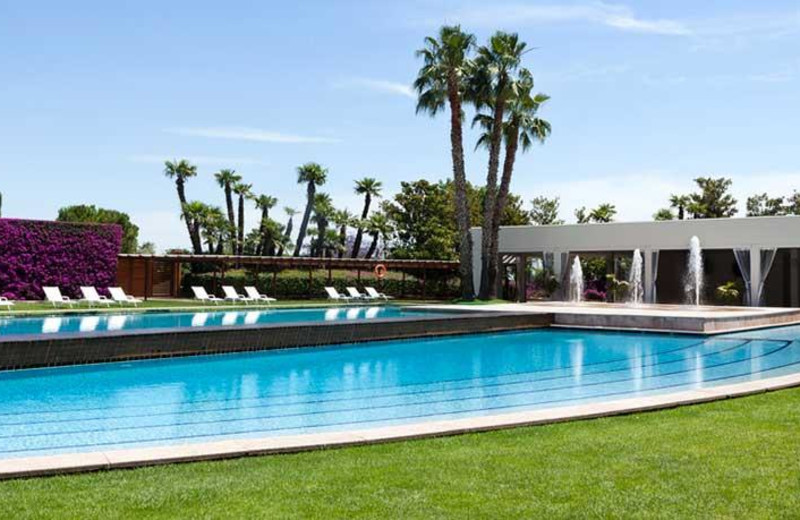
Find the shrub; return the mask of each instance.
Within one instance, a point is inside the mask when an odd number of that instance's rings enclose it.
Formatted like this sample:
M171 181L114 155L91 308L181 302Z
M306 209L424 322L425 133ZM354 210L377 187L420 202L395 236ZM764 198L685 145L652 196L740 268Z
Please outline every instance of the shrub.
M122 231L119 225L62 223L57 222L9 219L0 219L0 294L12 299L39 299L43 297L42 286L54 285L60 287L66 296L79 297L79 286L92 285L102 289L116 284L117 260L121 245Z
M311 288L309 292L309 279L307 271L283 271L276 276L274 289L272 273L263 272L259 275L248 271L229 271L221 278L217 277L217 289L222 285L232 285L242 292L245 285L255 285L259 291L281 299L300 299L325 297L324 286L333 286L340 292L344 292L347 286L356 286L363 292L363 286L374 286L380 291L395 297L422 298L422 280L410 277L404 282L399 277L388 277L382 280L377 280L370 275L363 273L359 283L356 273L348 271L334 271L329 283L326 271L315 271L311 281ZM429 274L426 283L425 297L435 299L449 299L459 297L459 280L455 277L441 277ZM202 285L209 291L214 290L214 273L186 273L182 279L182 290L185 296L191 295L191 286Z

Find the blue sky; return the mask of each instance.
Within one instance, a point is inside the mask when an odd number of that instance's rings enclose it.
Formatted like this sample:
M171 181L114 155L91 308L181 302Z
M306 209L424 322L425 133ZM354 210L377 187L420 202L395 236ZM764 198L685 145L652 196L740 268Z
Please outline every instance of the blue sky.
M354 179L369 175L382 179L390 193L404 180L444 178L450 170L447 120L416 116L409 87L419 66L413 52L441 23L460 23L482 41L497 28L516 32L536 50L525 57L539 90L553 97L540 114L554 125L551 139L519 160L513 190L528 200L539 194L562 197L562 214L570 221L574 207L610 201L617 205L622 220L647 220L672 192L690 191L693 176L730 175L740 201L756 190L785 195L800 187L800 157L797 125L800 121L800 5L797 1L545 2L349 1L260 2L230 1L46 2L0 2L0 190L4 195L4 217L53 218L61 205L88 202L129 212L141 228L141 239L155 241L161 248L186 244L173 186L162 174L162 160L181 156L198 163L201 175L187 186L190 198L223 204L211 174L221 168L234 167L260 192L278 196L281 204L302 208L304 191L295 184L295 167L312 159L330 168L328 190L337 204L357 211L361 201L351 192ZM485 175L485 152L467 156L469 177L479 184ZM468 149L476 135L467 133Z

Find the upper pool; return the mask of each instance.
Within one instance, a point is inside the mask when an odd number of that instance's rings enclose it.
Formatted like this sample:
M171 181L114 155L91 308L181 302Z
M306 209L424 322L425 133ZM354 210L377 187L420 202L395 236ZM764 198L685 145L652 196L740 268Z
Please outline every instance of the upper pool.
M0 318L0 336L41 334L82 333L109 331L163 329L202 327L273 324L300 322L325 322L367 320L386 318L398 318L442 315L439 313L397 306L365 307L350 307L291 309L225 310L210 312L198 312L120 313L65 316L31 317L8 317Z

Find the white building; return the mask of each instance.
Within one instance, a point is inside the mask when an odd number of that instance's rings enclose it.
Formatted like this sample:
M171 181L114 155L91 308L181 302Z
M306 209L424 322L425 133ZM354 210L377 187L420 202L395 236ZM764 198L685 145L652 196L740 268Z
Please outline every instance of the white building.
M774 217L708 219L551 226L512 226L500 228L499 251L510 277L520 282L520 287L527 287L528 261L539 258L563 284L568 276L568 267L577 253L580 257L602 255L612 260L631 256L635 249L640 249L644 260L644 279L645 301L678 303L683 297L683 277L690 240L694 236L698 237L702 246L705 265L707 299L712 298L715 286L728 281L738 281L745 289L744 304L800 307L800 217ZM472 229L474 248L473 263L476 291L479 284L481 271L480 252L481 230ZM526 291L518 291L518 300L524 300Z

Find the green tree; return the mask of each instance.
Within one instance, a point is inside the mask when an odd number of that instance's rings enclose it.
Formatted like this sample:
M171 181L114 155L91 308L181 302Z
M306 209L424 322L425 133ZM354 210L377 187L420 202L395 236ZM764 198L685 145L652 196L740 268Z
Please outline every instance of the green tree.
M339 237L339 249L338 254L340 259L346 254L347 228L355 225L359 230L363 229L362 220L357 220L351 212L345 208L341 210L338 210L333 213L332 220L338 227Z
M157 251L156 250L156 245L152 242L148 241L143 243L138 246L136 253L141 254L155 255Z
M164 175L175 181L178 196L181 207L181 214L185 221L194 253L197 254L202 254L202 245L199 233L199 227L192 221L186 218L186 212L184 207L187 203L185 191L185 185L187 180L197 175L197 167L193 165L184 159L165 162Z
M386 215L381 212L376 212L369 218L367 226L369 233L372 238L371 243L365 255L367 259L372 258L376 251L380 241L382 240L385 247L393 232L393 228Z
M269 210L273 208L277 203L278 199L272 196L266 195L261 195L254 198L256 208L261 210L261 217L259 225L259 229L261 237L256 248L256 255L263 255L272 256L276 250L270 246L275 243L268 234L266 229L267 225L270 220L269 215Z
M232 230L230 242L230 250L235 253L236 249L236 241L237 231L236 219L234 210L233 195L233 187L241 182L242 177L235 172L235 170L229 169L223 169L215 174L215 178L218 184L224 191L227 213L230 229Z
M415 181L402 181L399 192L390 200L384 201L382 208L390 222L396 230L395 242L392 249L392 257L397 258L454 260L459 258L458 248L460 244L459 229L454 218L455 209L452 203L452 198L446 182L432 182L422 179Z
M284 236L278 249L277 255L282 256L284 251L288 246L291 242L291 235L293 228L293 218L298 212L293 208L287 206L284 207L284 211L288 218L287 222L284 228Z
M184 221L187 222L190 227L189 232L191 236L201 237L202 222L206 215L208 206L202 202L198 201L190 201L183 205L183 210L181 216ZM203 254L202 243L201 241L199 252L196 248L194 251L195 254Z
M238 223L236 227L237 245L235 252L238 255L242 255L244 251L245 208L245 201L252 198L252 184L240 183L235 184L232 188L233 192L238 196Z
M381 197L382 183L374 178L364 178L356 181L355 192L364 196L364 204L361 216L361 221L366 221L369 214L370 206L373 198ZM358 226L351 254L351 258L358 258L361 247L363 232L363 227Z
M794 191L792 195L786 198L786 204L785 208L786 214L791 215L800 215L800 192Z
M574 213L576 218L577 223L581 224L596 223L607 223L613 221L617 213L616 207L612 204L608 203L604 203L593 209L588 210L584 207L577 208Z
M490 37L488 44L477 49L476 68L471 78L472 85L470 95L479 110L484 107L490 107L491 114L490 134L488 140L489 157L486 180L486 198L483 211L481 250L481 260L482 266L479 299L489 299L495 294L496 256L492 254L494 248L493 240L494 218L498 195L498 176L506 107L513 94L514 82L512 75L519 67L526 44L520 41L517 34L499 31Z
M330 222L336 210L333 206L331 198L327 193L317 193L314 200L312 221L316 224L317 228L316 233L316 240L312 243L311 252L311 256L327 256L330 251L330 238L328 235L328 230Z
M688 212L692 214L692 217L697 219L714 218L726 218L734 216L738 211L736 207L737 201L728 191L732 183L731 179L725 178L700 177L695 179L700 191L689 195L690 202L687 208Z
M677 220L684 220L686 215L686 208L690 205L691 201L690 196L686 195L678 195L672 194L670 197L670 207L677 210Z
M564 221L559 218L560 199L557 197L550 199L544 196L538 196L531 201L532 208L530 214L531 221L536 225L563 225Z
M508 199L517 151L521 147L523 152L528 151L534 142L542 143L551 132L551 125L546 121L537 117L536 114L541 105L549 99L545 94L531 95L534 83L532 74L526 69L521 69L517 78L510 79L506 111L507 119L504 123L503 134L505 145L505 158L491 220L489 260L488 265L488 298L494 298L496 294L499 259L498 254L498 238L502 215ZM493 128L494 123L492 101L488 103L489 113L477 113L474 121L482 126L485 131L478 140L478 146L487 145L491 148L491 139L494 133ZM487 197L491 190L487 189Z
M219 207L203 204L195 217L199 225L202 236L206 244L208 254L223 254L224 243L230 239L230 230L229 223L222 211Z
M138 239L139 227L132 223L128 214L115 210L99 208L93 205L73 205L59 209L56 221L63 222L96 223L113 224L119 225L122 229L122 236L121 253L138 253Z
M575 217L578 224L586 224L591 222L590 217L587 211L586 207L582 206L582 207L576 209L574 212Z
M787 209L784 197L770 197L765 193L748 197L746 203L747 217L770 216L777 216L786 215Z
M670 208L661 208L654 213L653 218L656 221L670 221L675 219L675 216Z
M413 84L418 94L417 113L426 112L434 116L448 105L450 113L450 139L453 180L455 184L455 217L458 227L460 275L462 298L469 300L475 297L472 275L472 252L473 246L470 231L470 218L463 144L463 100L473 65L469 55L475 45L475 37L461 30L460 26L442 26L439 31L437 37L425 37L425 47L417 51L416 55L424 61Z
M327 169L316 163L311 162L298 167L297 171L298 175L298 184L305 184L307 192L307 202L295 245L293 256L299 257L308 228L308 225L314 205L316 192L317 187L325 184L327 177Z

